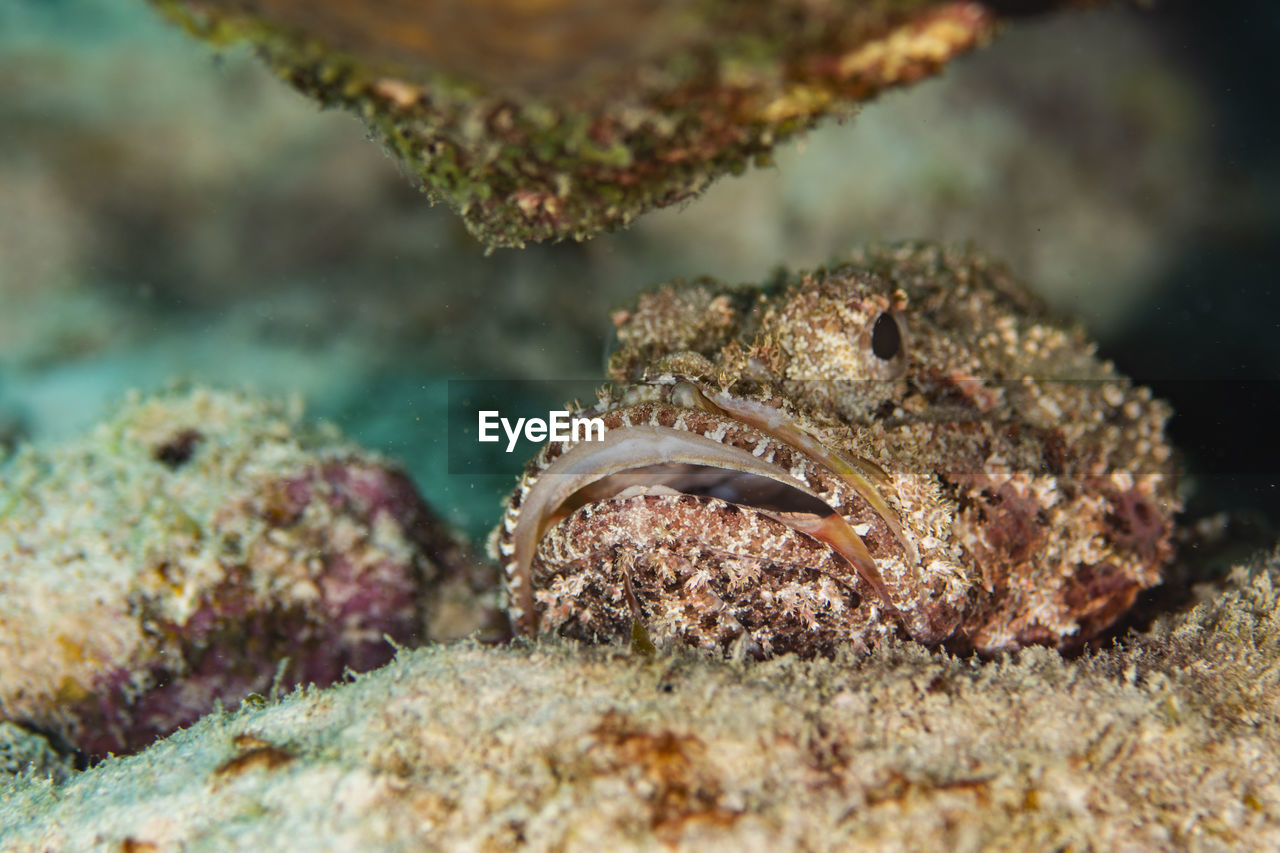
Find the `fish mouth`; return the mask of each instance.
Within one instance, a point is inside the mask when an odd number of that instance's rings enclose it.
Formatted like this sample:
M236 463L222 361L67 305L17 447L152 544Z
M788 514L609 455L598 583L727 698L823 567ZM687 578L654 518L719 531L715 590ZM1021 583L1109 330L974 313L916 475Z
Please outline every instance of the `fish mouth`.
M875 463L838 453L777 409L711 392L685 379L670 383L666 399L603 411L607 427L603 440L566 445L547 445L526 474L499 531L498 552L504 564L512 618L519 631L530 636L537 633L538 620L532 583L532 565L538 545L549 530L583 506L639 493L680 494L722 500L762 514L832 548L875 593L885 611L901 622L902 617L863 538L838 510L856 500L867 505L888 529L909 564L919 557L880 490L889 478Z
M587 504L639 493L676 493L702 498L712 498L754 509L777 512L805 513L822 516L834 513L833 509L821 500L792 485L753 474L713 466L687 463L657 463L620 472L601 479L581 489L562 504L557 514L563 517Z
M670 393L671 397L682 404L741 420L805 453L843 480L865 500L888 526L912 563L919 562L918 552L903 531L900 519L880 493L879 489L889 484L888 474L872 461L832 449L817 436L783 413L761 403L711 392L687 377L673 377L674 381Z

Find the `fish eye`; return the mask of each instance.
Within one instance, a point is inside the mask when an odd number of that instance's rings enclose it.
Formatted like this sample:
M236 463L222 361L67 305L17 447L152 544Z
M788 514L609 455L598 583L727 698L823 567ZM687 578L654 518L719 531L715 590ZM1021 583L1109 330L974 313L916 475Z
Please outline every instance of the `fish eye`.
M897 321L891 313L886 311L879 315L874 324L871 337L871 350L875 357L883 361L889 361L898 356L902 349L902 334Z

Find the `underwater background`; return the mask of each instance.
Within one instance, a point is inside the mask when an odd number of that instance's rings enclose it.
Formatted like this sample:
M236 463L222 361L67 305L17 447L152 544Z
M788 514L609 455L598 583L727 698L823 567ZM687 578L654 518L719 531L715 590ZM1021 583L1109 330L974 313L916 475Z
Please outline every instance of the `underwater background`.
M777 151L776 165L721 180L697 200L643 216L631 229L582 242L485 252L445 206L431 207L354 116L321 109L279 81L243 48L216 53L160 19L145 3L120 0L5 0L0 15L0 445L65 440L103 418L128 390L196 383L303 397L311 415L331 420L354 440L401 463L434 506L474 539L487 533L525 455L512 453L507 473L470 476L448 470L448 380L599 380L610 343L609 310L669 277L709 274L733 282L766 281L780 265L809 268L866 241L918 238L973 244L1004 260L1060 313L1084 321L1106 356L1173 404L1172 437L1186 455L1190 516L1245 510L1263 527L1280 517L1276 382L1280 375L1280 292L1274 287L1280 202L1273 44L1280 14L1271 4L1158 3L1150 10L1117 7L1017 21L989 47L954 61L940 76L878 98L847 124L830 123Z

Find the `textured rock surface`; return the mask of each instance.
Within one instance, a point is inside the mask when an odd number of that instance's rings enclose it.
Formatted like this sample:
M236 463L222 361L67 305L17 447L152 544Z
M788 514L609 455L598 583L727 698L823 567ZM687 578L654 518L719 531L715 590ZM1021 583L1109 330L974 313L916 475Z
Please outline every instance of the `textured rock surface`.
M59 787L33 778L0 784L0 845L9 850L77 850L133 843L198 850L277 845L286 838L293 849L495 849L522 842L534 850L640 849L660 844L698 850L833 849L862 843L890 849L1269 849L1280 845L1280 631L1277 559L1243 570L1195 611L1166 618L1122 647L1071 661L1040 648L988 665L897 645L869 655L803 663L790 659L736 666L681 655L639 659L611 650L559 645L489 649L466 645L403 652L393 664L346 685L294 694L275 704L216 714L136 756L106 762Z
M773 145L829 115L842 115L885 88L917 81L992 36L996 15L983 3L916 0L844 0L834 3L643 0L540 3L503 2L355 3L337 0L317 4L277 0L245 3L220 0L156 0L157 5L215 44L249 39L287 81L327 105L341 106L362 116L400 158L430 196L454 206L474 235L492 247L549 239L582 238L629 223L639 213L692 197L716 177L767 160Z
M56 781L64 781L73 774L73 768L67 758L54 749L45 737L9 722L0 722L0 779L7 775L15 777L24 775Z
M33 724L92 754L131 751L198 718L220 702L233 702L277 684L331 683L347 668L361 672L385 663L394 653L385 636L405 646L500 627L495 611L486 607L486 591L495 578L432 515L403 474L324 429L307 430L298 411L237 395L197 390L147 399L131 399L88 436L48 450L25 448L0 473L0 719Z

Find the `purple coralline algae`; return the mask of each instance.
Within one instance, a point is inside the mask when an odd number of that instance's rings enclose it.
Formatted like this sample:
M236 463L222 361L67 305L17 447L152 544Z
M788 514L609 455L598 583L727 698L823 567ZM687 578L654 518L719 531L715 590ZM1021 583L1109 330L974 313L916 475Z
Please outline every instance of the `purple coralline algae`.
M332 429L302 427L299 406L280 406L243 396L200 389L147 399L134 396L92 433L54 449L24 448L0 471L0 718L55 734L88 755L132 752L217 707L286 686L333 683L345 674L380 667L402 646L477 633L500 637L503 621L491 602L493 573L431 513L405 475L380 458L346 443Z

